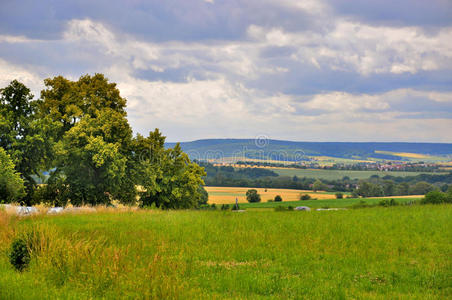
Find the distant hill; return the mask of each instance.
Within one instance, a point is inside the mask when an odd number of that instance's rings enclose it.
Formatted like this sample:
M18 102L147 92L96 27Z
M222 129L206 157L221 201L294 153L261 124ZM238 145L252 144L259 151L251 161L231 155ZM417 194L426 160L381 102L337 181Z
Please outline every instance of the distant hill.
M234 158L245 157L251 159L264 159L297 161L306 160L310 156L325 156L338 158L355 159L367 159L372 158L402 160L407 160L411 153L452 160L452 144L448 143L413 143L391 142L299 142L276 140L235 139L204 139L190 142L184 142L180 143L183 150L193 159L198 159L203 160L236 157ZM167 143L166 147L172 147L177 143ZM422 156L416 155L417 160L422 160Z

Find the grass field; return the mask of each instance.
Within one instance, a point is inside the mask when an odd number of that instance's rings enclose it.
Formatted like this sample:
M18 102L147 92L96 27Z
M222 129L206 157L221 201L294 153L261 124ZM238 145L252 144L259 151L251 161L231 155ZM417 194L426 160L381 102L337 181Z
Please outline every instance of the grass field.
M306 169L284 168L276 168L271 169L282 176L293 176L313 178L332 180L341 179L345 176L347 176L351 179L367 179L373 175L377 175L383 177L387 175L403 177L410 176L415 176L421 174L425 174L425 172L410 172L388 171L365 171L343 170L334 170L312 169ZM446 174L444 173L438 172L433 174ZM431 172L426 174L432 174Z
M228 204L235 203L236 197L240 203L247 203L246 194L247 190L252 189L247 187L218 187L206 186L205 188L209 195L209 203L222 204ZM301 194L309 194L311 198L324 199L335 199L335 193L321 192L314 192L310 190L305 191L289 189L273 189L255 188L261 196L261 200L266 203L269 199L273 200L276 195L280 195L284 201L295 201L299 200Z
M400 204L421 200L422 196L414 195L412 196L404 196L369 198L357 198L351 199L347 198L341 199L330 199L308 200L304 200L276 202L245 203L239 205L241 209L256 209L273 208L279 206L287 207L290 206L294 207L301 206L307 206L311 208L349 208L356 204L363 203L370 205L374 205L378 204L381 200L386 199L393 199Z
M297 298L320 299L446 299L452 297L452 206L413 206L385 207L329 212L294 212L250 211L243 213L215 211L148 211L49 216L20 219L11 218L0 212L0 299L163 299L231 299L280 299ZM34 230L34 251L29 269L21 273L14 270L8 262L7 254L12 238Z

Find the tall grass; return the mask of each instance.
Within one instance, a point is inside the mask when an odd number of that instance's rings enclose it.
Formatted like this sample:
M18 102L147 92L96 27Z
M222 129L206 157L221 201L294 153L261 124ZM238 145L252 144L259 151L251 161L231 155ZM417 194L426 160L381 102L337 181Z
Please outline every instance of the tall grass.
M374 299L389 298L412 299L440 299L452 296L452 222L452 206L430 206L426 205L327 212L250 212L240 213L216 211L168 211L106 212L91 214L41 216L19 220L0 214L0 241L0 299L60 298L64 299L121 298L169 299L218 298L341 298ZM18 237L26 238L32 252L32 261L27 271L17 273L9 264L6 256L11 240Z

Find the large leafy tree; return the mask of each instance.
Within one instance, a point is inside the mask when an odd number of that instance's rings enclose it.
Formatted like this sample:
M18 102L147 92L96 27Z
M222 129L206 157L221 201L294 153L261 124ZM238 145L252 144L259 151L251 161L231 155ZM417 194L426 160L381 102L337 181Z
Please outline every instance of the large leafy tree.
M0 203L16 201L24 195L24 184L23 180L14 168L14 164L10 157L3 148L0 147Z
M125 106L126 108L126 99L121 97L115 83L110 83L106 77L102 74L96 74L93 76L87 75L83 76L77 81L71 81L61 76L47 79L44 81L46 89L41 92L41 100L39 104L39 112L42 117L49 116L52 120L61 124L61 128L59 132L59 137L61 137L78 122L85 116L97 117L100 112L105 109L110 109L119 113L126 118Z
M153 132L151 132L147 138L138 135L134 142L134 149L138 182L143 188L141 195L142 206L147 206L154 205L166 209L176 209L197 207L202 200L203 196L199 187L204 184L202 178L205 174L204 169L189 160L187 154L183 153L178 143L173 149L164 149L165 136L164 138L158 129Z
M0 145L11 157L15 165L16 170L20 173L25 182L27 194L23 201L27 204L31 204L31 195L36 185L32 175L39 175L40 171L51 159L53 136L53 131L58 127L47 118L39 119L36 114L37 108L37 102L33 100L33 96L28 88L23 84L14 79L7 87L0 90Z
M120 94L115 83L111 83L101 74L83 76L77 81L71 81L61 76L45 80L46 89L41 92L41 100L39 104L39 115L47 117L59 124L59 130L56 135L58 141L57 148L56 171L52 174L59 179L51 178L51 181L58 182L64 181L68 190L65 194L75 205L108 203L113 199L118 199L127 203L135 202L136 193L132 175L133 171L130 161L132 132L127 120L125 111L126 101Z
M126 117L126 99L122 98L115 84L110 82L101 74L82 76L78 81L72 81L60 76L45 80L46 87L41 93L41 99L34 101L29 89L19 82L14 81L6 88L1 90L0 121L0 144L11 156L16 164L16 168L30 185L28 198L38 201L45 201L58 205L64 205L69 199L73 205L92 204L106 204L115 198L125 203L134 203L137 199L136 185L142 185L142 205L154 204L163 208L188 208L197 206L202 200L202 176L206 176L203 169L191 161L178 145L172 149L164 149L165 139L157 129L146 138L140 135L133 139L131 129ZM39 175L42 169L49 170L51 175L46 186L38 189L33 188L33 175ZM31 191L37 191L32 195Z

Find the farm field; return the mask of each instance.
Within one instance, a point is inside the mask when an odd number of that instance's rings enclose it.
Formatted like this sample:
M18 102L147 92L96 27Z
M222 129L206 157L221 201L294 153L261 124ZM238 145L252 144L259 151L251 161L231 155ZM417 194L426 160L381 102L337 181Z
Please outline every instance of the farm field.
M384 207L328 212L293 212L249 211L242 213L215 211L163 211L111 212L71 215L47 216L19 219L8 217L0 212L0 299L123 299L128 298L215 299L286 299L290 298L331 299L343 298L366 299L446 299L452 297L452 244L450 240L452 233L452 205ZM34 231L34 251L29 268L22 272L14 271L8 261L7 255L12 239Z
M209 203L222 204L228 204L235 203L237 197L239 203L247 203L246 196L246 192L252 188L244 187L218 187L206 186L205 188L209 195ZM280 195L283 199L283 201L298 201L301 193L305 194L309 194L311 198L324 199L335 199L335 193L323 192L314 192L311 190L301 191L303 190L285 189L275 189L255 188L261 196L261 201L266 202L270 199L274 199L276 195Z
M425 174L425 172L409 172L387 171L365 171L343 170L334 170L312 169L306 169L284 168L273 168L272 170L277 173L281 176L293 176L313 178L331 180L341 179L345 176L347 176L351 179L367 179L373 175L377 175L383 177L387 175L404 177L409 176L415 176L421 174ZM447 174L445 173L439 172L433 174ZM431 172L426 174L432 174Z

